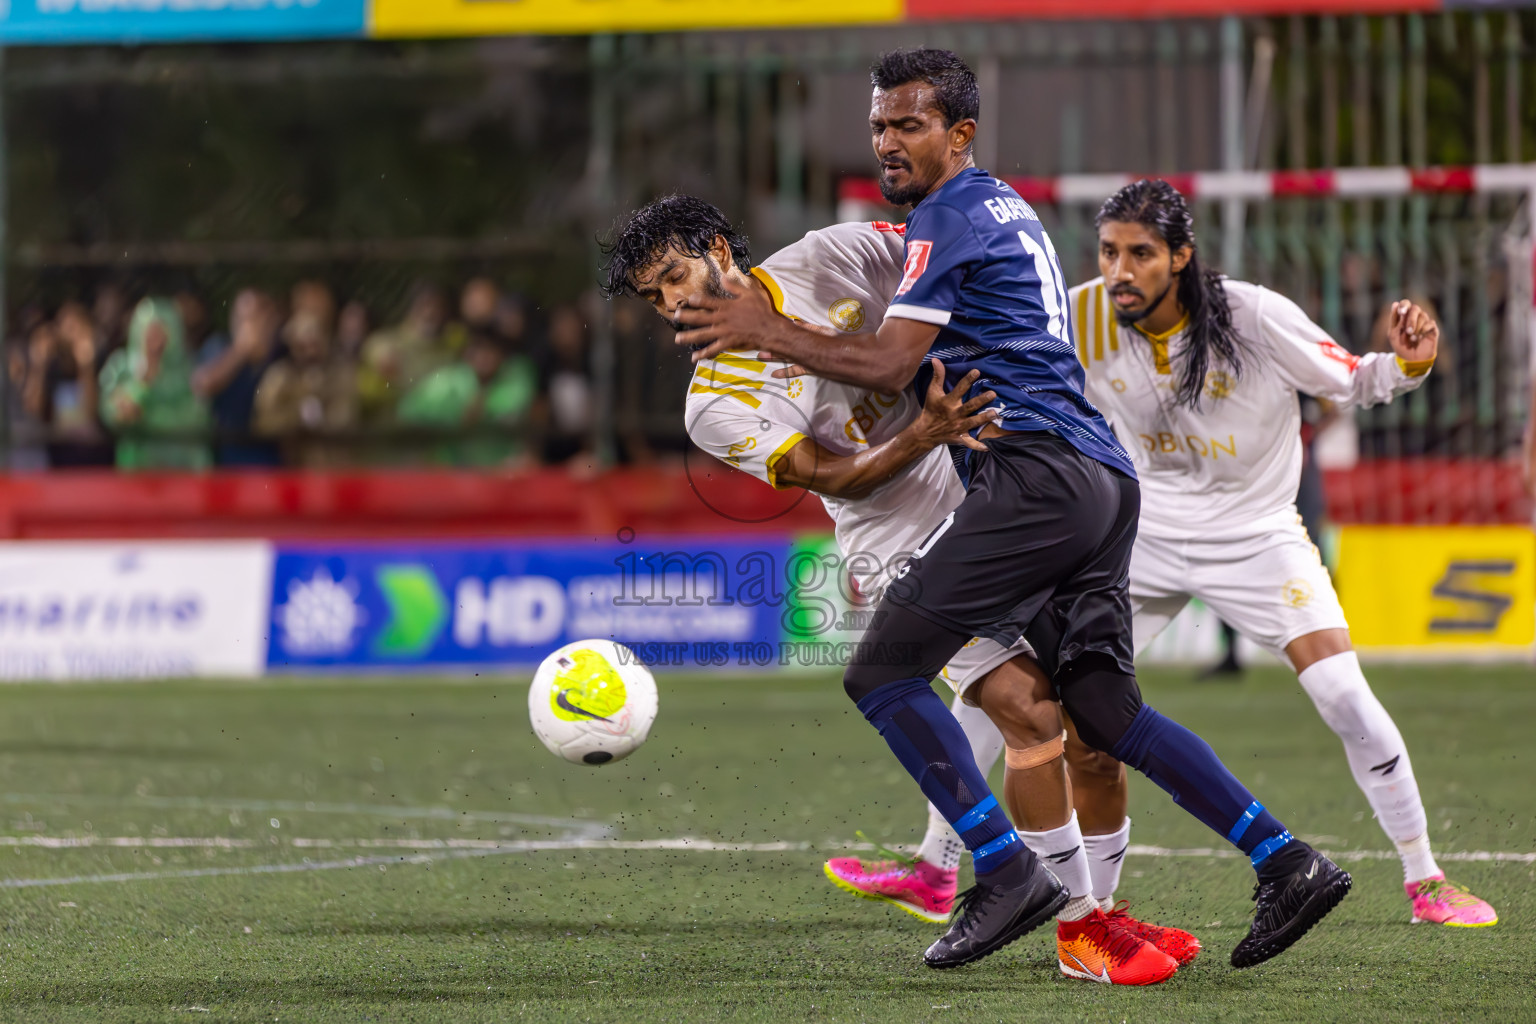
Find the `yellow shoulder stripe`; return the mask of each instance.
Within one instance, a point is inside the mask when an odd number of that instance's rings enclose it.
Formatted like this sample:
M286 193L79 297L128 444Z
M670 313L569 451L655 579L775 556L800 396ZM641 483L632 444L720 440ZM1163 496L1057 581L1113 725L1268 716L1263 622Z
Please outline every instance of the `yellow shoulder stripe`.
M724 352L714 358L715 363L749 371L760 372L766 369L767 364L761 360L750 359L732 352Z
M742 376L726 372L717 368L701 365L696 372L696 377L713 381L719 384L744 386L755 390L763 387L765 382L758 378Z
M714 387L695 381L689 388L690 394L713 394L735 398L755 410L761 406L761 401L756 397L744 389L738 388Z
M1105 359L1105 323L1106 317L1102 315L1097 319L1094 340L1093 358L1101 362Z
M776 462L807 437L802 433L796 432L792 434L781 443L765 460L765 465L768 483L776 489L784 489L787 485L783 485L778 481L775 467Z

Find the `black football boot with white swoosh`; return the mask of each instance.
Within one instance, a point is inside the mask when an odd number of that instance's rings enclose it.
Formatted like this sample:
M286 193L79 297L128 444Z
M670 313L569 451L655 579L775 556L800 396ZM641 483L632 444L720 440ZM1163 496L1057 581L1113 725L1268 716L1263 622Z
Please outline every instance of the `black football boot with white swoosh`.
M1011 860L986 876L979 876L975 885L960 895L948 931L925 952L924 959L928 966L940 969L957 967L982 959L1051 919L1069 899L1069 895L1055 875L1037 858L1026 853Z
M1292 840L1293 849L1285 849L1287 867L1294 865L1288 874L1266 880L1262 875L1254 890L1255 912L1250 934L1233 949L1230 962L1236 969L1257 965L1285 951L1344 899L1352 884L1351 876L1328 858L1299 840Z

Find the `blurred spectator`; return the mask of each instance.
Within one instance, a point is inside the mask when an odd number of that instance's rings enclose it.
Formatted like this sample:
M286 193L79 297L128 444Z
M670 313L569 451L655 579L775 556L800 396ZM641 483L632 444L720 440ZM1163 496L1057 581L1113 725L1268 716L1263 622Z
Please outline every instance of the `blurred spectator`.
M457 466L496 466L514 462L527 457L526 429L538 388L537 367L527 355L509 351L509 343L485 328L471 331L461 361L434 371L402 400L397 413L400 423L463 432L460 436L437 445L438 463Z
M549 363L544 388L547 401L547 419L543 458L547 463L562 463L589 453L594 416L592 387L589 376L587 326L578 307L561 305L552 312L549 324Z
M515 343L523 351L539 362L540 355L532 341L528 314L525 300L521 296L514 294L501 294L497 301L492 320L493 329L504 338Z
M20 319L21 331L6 340L4 395L8 431L5 469L11 472L31 472L49 468L44 441L46 430L44 423L34 412L36 405L35 395L40 392L35 378L41 375L41 367L34 371L31 355L33 340L32 335L41 328L52 331L40 311L23 309Z
M440 344L446 316L446 304L442 290L431 284L419 283L414 287L404 321L370 336L362 347L358 378L359 399L364 420L389 423L396 405L403 395L448 360Z
M630 464L644 465L667 461L681 466L686 437L667 429L655 431L654 422L681 423L684 400L693 366L672 341L672 332L659 330L660 321L642 301L630 299L610 303L616 363L614 409L620 456Z
M328 436L352 430L357 420L355 373L349 361L333 353L328 326L317 312L307 309L295 312L283 329L288 355L272 364L262 377L255 398L253 429L258 435L280 439L286 464L314 468L337 466L348 462L349 447Z
M105 358L104 341L86 308L78 302L67 302L60 309L54 321L56 341L52 356L46 364L44 386L46 390L42 419L49 431L48 451L50 466L57 467L111 466L114 460L114 446L98 425L98 380Z
M208 340L212 330L206 305L202 298L192 290L183 288L175 294L174 301L182 320L188 352L198 354Z
M126 334L128 323L129 300L125 289L116 282L108 281L98 287L94 295L91 314L101 337L100 350L103 359L107 355L120 349L126 344Z
M317 320L328 341L336 326L336 300L331 287L325 282L315 279L306 279L295 283L290 292L290 318L305 314Z
M362 347L370 333L370 319L366 306L358 300L352 300L342 307L337 320L334 348L337 356L355 364L359 360Z
M178 312L172 300L149 297L138 304L130 322L126 347L110 354L100 376L100 413L102 421L117 434L116 461L121 470L159 469L202 470L210 465L209 445L196 437L208 428L207 408L193 389L191 365Z
M497 285L487 277L477 276L469 280L461 290L459 305L459 319L445 330L443 344L444 350L457 356L463 352L468 343L471 333L475 331L494 331L497 311L502 295Z
M269 295L256 289L244 289L237 295L231 309L229 338L218 336L211 338L199 356L192 384L198 395L208 402L216 431L215 460L220 466L274 466L280 464L279 450L275 444L250 438L256 390L263 374L278 356L276 336L280 321L275 304Z

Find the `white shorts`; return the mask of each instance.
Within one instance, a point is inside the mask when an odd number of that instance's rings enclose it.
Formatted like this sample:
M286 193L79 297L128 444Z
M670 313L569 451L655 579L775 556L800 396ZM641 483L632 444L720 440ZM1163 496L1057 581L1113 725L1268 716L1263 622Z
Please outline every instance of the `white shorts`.
M1135 651L1139 654L1195 596L1238 632L1287 662L1284 647L1300 637L1323 629L1348 628L1330 576L1298 516L1295 523L1236 540L1168 540L1142 534L1137 537L1130 564L1130 587Z
M941 671L940 678L952 688L965 703L976 706L969 693L970 689L994 669L1021 654L1033 657L1034 652L1027 642L1021 638L1011 647L1005 648L993 640L973 637L950 661Z

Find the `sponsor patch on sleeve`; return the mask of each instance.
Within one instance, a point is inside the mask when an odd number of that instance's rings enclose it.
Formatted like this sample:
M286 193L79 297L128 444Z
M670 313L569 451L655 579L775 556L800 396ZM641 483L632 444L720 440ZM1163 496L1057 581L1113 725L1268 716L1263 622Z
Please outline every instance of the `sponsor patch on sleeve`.
M914 240L908 239L907 244L903 278L895 294L899 296L906 293L915 285L927 268L933 243L925 240Z

